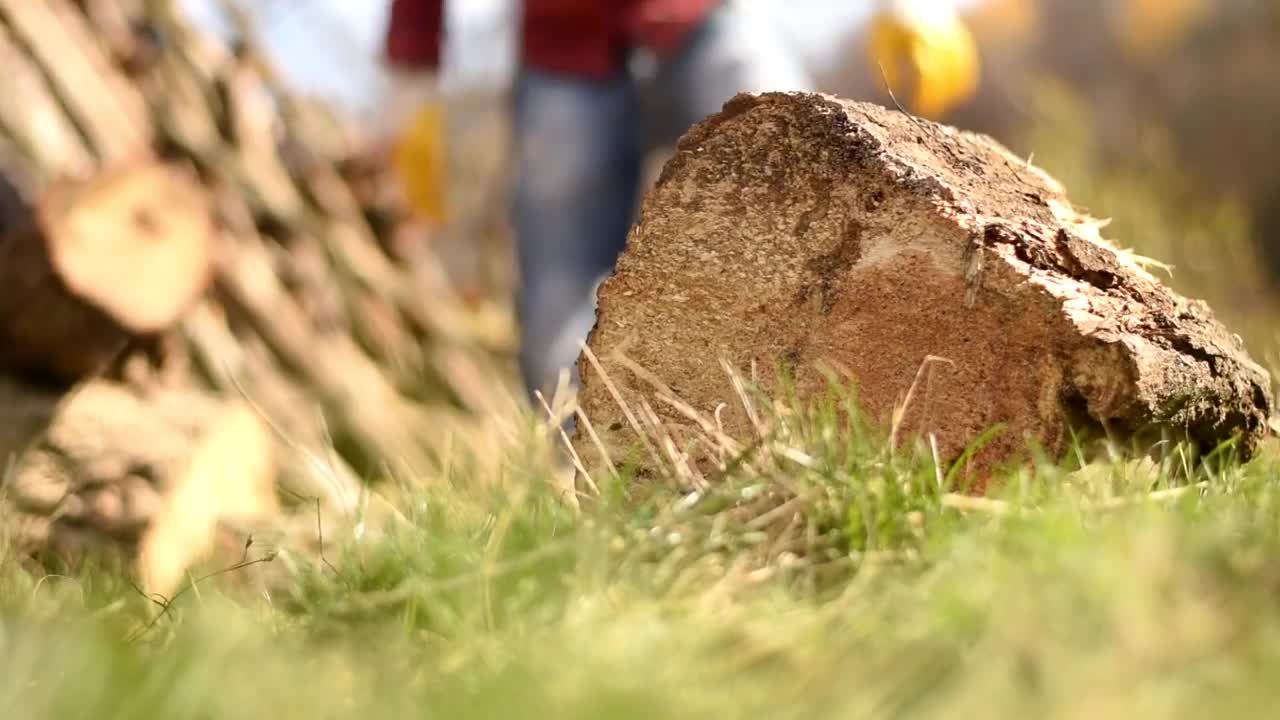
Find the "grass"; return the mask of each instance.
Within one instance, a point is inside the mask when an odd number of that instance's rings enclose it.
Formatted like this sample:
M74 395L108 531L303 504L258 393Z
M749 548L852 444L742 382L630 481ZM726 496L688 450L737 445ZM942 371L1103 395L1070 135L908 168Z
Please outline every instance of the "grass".
M1270 689L1280 658L1280 455L1270 451L1246 465L1225 460L1182 482L1141 463L1038 468L1007 477L997 497L975 504L950 494L927 449L892 454L880 435L834 411L847 397L837 395L806 413L784 404L757 407L767 440L699 492L681 488L690 478L671 473L639 484L625 467L575 514L548 492L551 468L515 451L482 483L462 459L428 491L407 487L396 501L408 520L389 534L345 541L321 563L276 548L274 581L260 592L237 591L220 576L195 585L162 614L117 574L103 569L39 578L5 559L0 580L0 718L555 717L559 718L1162 717L1270 714L1278 693Z

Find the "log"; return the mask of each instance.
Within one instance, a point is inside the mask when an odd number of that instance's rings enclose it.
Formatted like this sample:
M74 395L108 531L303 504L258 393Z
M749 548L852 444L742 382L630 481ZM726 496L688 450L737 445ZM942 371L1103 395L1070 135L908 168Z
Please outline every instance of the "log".
M236 252L217 268L217 290L229 311L249 326L278 359L283 369L311 390L331 421L336 438L349 450L351 463L362 470L376 471L376 464L392 458L416 470L425 466L424 426L419 410L411 406L374 362L346 334L318 332L294 297L285 291L259 246L242 237Z
M88 173L92 166L91 155L81 137L44 81L36 63L24 54L4 27L0 25L0 63L6 70L0 77L0 125L13 143L31 159L29 172L44 178L54 174L81 176Z
M337 530L357 521L358 493L334 457L319 458L275 434L252 404L191 387L143 389L105 380L91 380L70 394L15 381L0 374L0 456L6 469L0 476L0 517L13 554L59 568L77 568L88 558L109 558L131 569L145 591L170 597L195 566L225 567L242 560L249 535L270 547L270 539L288 535L295 546L316 542L316 514L323 504L327 537L337 539ZM281 485L301 491L294 520L281 515ZM375 501L367 501L383 517L388 511ZM331 500L324 493L338 490L344 497Z
M38 2L23 0L0 0L0 19L12 32L40 68L71 120L87 140L98 158L107 163L121 162L134 156L150 142L150 124L146 122L145 100L113 65L84 15L67 0L45 0Z
M290 451L280 453L280 485L285 494L304 499L319 498L325 507L351 512L361 487L360 479L331 449L324 416L314 405L307 388L285 381L269 350L259 343L238 339L229 327L218 306L207 300L192 311L183 321L183 330L194 350L192 359L209 384L221 395L241 394L252 399L253 404L282 434L281 441ZM321 458L323 467L315 467Z
M274 442L265 423L244 403L232 403L224 407L202 432L168 496L155 513L141 540L137 561L137 571L145 591L169 597L181 586L188 568L207 557L215 546L220 523L251 521L276 514L277 506L275 479L277 462Z
M39 199L26 222L12 222L0 240L0 366L62 382L71 382L104 370L130 339L154 336L171 327L205 290L210 279L213 224L203 191L176 168L155 162L143 162L101 173L86 181L64 181L49 188Z
M605 373L581 359L581 408L612 444L632 445L638 440L604 380L612 379L627 403L639 403L661 385L710 418L722 401L738 411L724 415L734 433L748 433L751 426L718 361L744 372L754 363L764 390L777 390L780 371L789 373L802 400L827 389L823 366L848 372L865 417L886 428L920 376L894 431L901 441L933 435L943 460L952 461L988 430L1004 428L969 465L978 484L1001 465L1025 459L1029 443L1058 458L1071 448L1073 430L1148 446L1167 432L1207 449L1233 439L1241 456L1249 458L1262 438L1273 403L1269 377L1203 304L1179 296L1100 236L1097 222L1075 211L1058 182L988 138L872 106L820 94L739 95L686 134L646 200L616 271L598 291L598 320L588 342ZM697 432L687 418L655 401L651 405L675 431L691 436Z
M105 380L92 380L69 395L0 377L0 426L10 431L0 436L0 455L9 470L3 475L4 500L11 512L29 519L18 532L18 551L33 552L49 547L65 562L75 563L88 548L85 543L100 545L107 539L125 548L135 547L164 497L171 493L189 465L201 437L215 427L227 404L205 392L189 388L143 391Z

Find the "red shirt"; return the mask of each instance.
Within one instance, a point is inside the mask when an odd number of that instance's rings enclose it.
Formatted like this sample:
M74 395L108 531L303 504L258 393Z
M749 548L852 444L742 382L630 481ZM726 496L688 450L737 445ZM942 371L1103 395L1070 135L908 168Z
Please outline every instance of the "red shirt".
M644 46L661 55L676 49L689 31L702 21L721 0L524 0L521 33L521 63L538 69L590 78L608 78L622 68L628 49ZM444 0L392 0L386 38L386 55L391 64L419 68L435 68L439 65L444 23Z

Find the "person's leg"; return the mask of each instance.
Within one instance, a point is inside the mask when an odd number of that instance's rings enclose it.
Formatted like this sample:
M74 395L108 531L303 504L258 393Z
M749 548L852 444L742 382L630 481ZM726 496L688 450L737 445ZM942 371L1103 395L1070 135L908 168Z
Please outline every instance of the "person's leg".
M783 12L776 3L762 3L755 0L725 0L691 36L683 49L660 65L645 99L650 111L650 142L672 143L693 124L720 110L725 102L739 92L806 91L814 89L814 83L799 54L794 52L771 19L771 13Z
M517 80L514 111L515 166L513 196L513 217L519 284L516 301L520 324L520 367L528 393L539 390L550 399L562 369L570 370L574 384L580 345L595 322L595 289L599 280L610 272L625 240L632 218L639 163L635 94L627 76L604 83L556 76L525 69Z

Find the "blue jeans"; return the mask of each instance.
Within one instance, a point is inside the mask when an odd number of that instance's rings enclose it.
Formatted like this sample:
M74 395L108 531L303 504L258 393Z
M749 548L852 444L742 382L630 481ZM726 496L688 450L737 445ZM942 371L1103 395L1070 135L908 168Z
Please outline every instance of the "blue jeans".
M658 65L645 81L625 71L606 81L593 81L522 69L515 85L513 224L520 286L515 297L521 335L519 362L529 395L540 389L549 401L562 369L569 370L572 385L577 384L576 363L581 345L595 323L595 290L610 272L625 243L636 210L643 156L652 147L673 142L691 125L718 111L725 101L740 91L809 90L812 83L797 59L753 7L764 3L729 0L713 13L676 54Z

